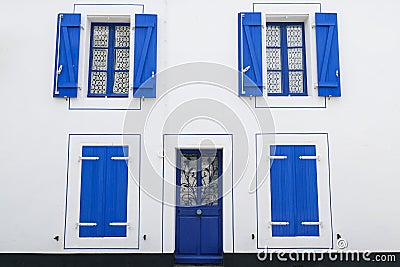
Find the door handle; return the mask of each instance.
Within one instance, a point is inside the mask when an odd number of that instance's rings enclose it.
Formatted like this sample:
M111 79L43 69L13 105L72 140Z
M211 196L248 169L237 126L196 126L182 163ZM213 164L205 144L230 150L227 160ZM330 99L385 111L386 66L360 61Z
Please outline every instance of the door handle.
M197 215L201 215L202 214L202 210L201 209L197 209L196 212Z

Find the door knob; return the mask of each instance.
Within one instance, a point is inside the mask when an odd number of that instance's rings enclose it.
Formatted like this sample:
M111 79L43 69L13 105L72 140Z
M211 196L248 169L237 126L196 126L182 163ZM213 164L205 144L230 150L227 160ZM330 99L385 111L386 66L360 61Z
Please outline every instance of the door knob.
M201 209L197 209L196 213L197 215L201 215L202 214L202 210Z

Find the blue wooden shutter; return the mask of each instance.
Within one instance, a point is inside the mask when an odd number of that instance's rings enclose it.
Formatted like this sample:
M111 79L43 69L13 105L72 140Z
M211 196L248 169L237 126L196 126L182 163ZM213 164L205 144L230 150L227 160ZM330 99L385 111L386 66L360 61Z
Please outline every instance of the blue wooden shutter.
M262 26L261 13L250 13L242 12L238 14L238 48L239 56L238 54L239 68L239 96L261 96L263 93L263 88L262 51L263 47L262 40Z
M81 188L79 230L79 237L126 237L127 217L127 201L128 179L128 168L126 158L128 155L128 146L83 146L82 151Z
M270 170L271 196L271 212L272 236L295 236L295 184L293 155L293 146L281 145L274 146L271 146L271 151L270 155L272 156L270 160L271 166Z
M318 76L318 96L332 96L337 97L341 96L340 80L339 57L338 32L337 25L337 13L315 13L316 29L317 54Z
M157 50L157 15L141 14L135 14L135 29L134 52L134 80L133 93L134 97L139 97L156 98L156 80Z
M105 216L105 237L126 237L126 225L122 225L127 222L127 199L128 177L128 167L127 163L128 161L123 158L128 157L128 146L112 146L107 148L107 157L106 186Z
M79 56L80 36L81 14L58 14L56 49L53 97L77 97L78 83L78 72Z
M316 157L316 150L314 145L296 145L294 151L295 174L296 179L295 183L296 191L296 217L295 224L297 236L319 236L319 230L318 199L317 174Z
M81 186L80 209L80 216L79 223L88 224L79 226L79 237L104 237L104 214L105 192L106 158L106 148L99 146L84 146L82 149ZM94 223L97 225L89 225Z

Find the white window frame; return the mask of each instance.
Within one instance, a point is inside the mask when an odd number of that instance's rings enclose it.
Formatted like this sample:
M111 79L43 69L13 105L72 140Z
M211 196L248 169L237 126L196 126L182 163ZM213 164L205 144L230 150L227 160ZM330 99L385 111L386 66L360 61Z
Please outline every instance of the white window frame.
M331 218L330 185L329 166L328 143L327 134L289 134L261 134L257 135L257 203L258 208L257 212L258 236L258 249L268 248L275 249L296 248L311 249L316 248L327 249L332 248L332 227ZM272 229L271 222L272 218L271 207L271 195L269 171L271 166L269 158L271 145L315 145L318 159L316 159L317 165L318 206L319 219L322 224L319 226L320 236L294 236L290 237L272 236Z
M262 12L262 23L263 27L262 36L263 49L262 51L263 63L266 63L266 22L303 22L304 24L306 63L307 91L307 96L268 96L266 75L267 73L266 64L263 64L263 79L265 88L264 97L256 97L256 107L288 108L311 107L325 107L325 97L318 97L318 90L317 86L318 82L317 69L316 42L315 26L315 13L320 12L320 8L319 4L270 4L266 3L261 5L256 5L254 12Z
M83 5L75 5L74 13L81 13L81 33L80 44L79 67L78 82L79 88L77 98L70 100L70 108L75 109L140 109L140 99L133 98L133 77L134 55L134 36L135 14L142 13L143 9L141 6L123 4L119 5ZM130 56L129 79L129 89L127 97L88 97L89 70L91 23L93 22L118 23L130 23L131 32L130 39Z
M119 248L138 248L139 242L139 191L140 139L140 135L71 135L70 139L68 168L67 198L65 233L65 248L85 249L100 248L98 249ZM126 237L79 237L79 228L76 224L79 222L80 206L81 172L82 160L80 160L83 146L129 146L128 175L127 212L127 221L129 225L127 227Z

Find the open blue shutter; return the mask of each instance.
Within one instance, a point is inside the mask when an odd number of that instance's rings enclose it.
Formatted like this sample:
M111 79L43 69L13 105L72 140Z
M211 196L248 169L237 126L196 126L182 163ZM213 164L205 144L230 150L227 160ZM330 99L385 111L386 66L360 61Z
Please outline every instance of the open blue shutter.
M104 213L105 191L106 153L105 147L97 146L85 146L82 148L81 186L80 209L80 216L79 223L87 224L79 226L79 237L104 237ZM90 225L95 223L97 225Z
M271 157L270 162L271 166L270 171L271 195L271 212L272 236L295 236L295 185L293 154L293 146L281 145L274 146L271 146Z
M157 48L157 15L141 14L135 14L135 29L134 52L134 77L133 96L137 97L156 98L156 82Z
M127 223L127 199L128 177L128 169L127 160L122 158L128 157L128 146L112 146L107 148L107 160L106 183L105 221L105 237L125 237L127 236L126 232L127 226L122 224Z
M312 158L316 155L316 150L314 145L296 145L294 153L296 184L296 219L295 223L297 236L319 236L319 230L318 199L317 176L316 158Z
M337 22L337 13L315 13L316 29L317 54L318 76L318 96L332 96L337 97L341 96L340 80L339 57L338 35Z
M262 26L261 13L252 13L242 12L238 14L238 48L239 56L238 54L239 68L239 96L261 96L263 93L262 48L263 50L262 37Z
M78 83L78 72L79 56L80 36L81 14L59 14L58 16L55 63L54 82L53 97L77 97Z

